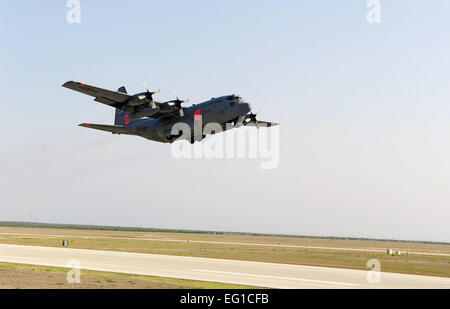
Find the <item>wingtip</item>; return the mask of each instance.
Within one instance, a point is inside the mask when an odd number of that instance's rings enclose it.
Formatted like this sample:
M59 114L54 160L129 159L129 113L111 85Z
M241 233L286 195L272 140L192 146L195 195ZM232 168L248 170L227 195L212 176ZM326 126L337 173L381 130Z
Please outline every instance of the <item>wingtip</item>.
M80 86L84 86L87 84L80 82L72 81L68 81L66 82L61 86L63 87L70 88L68 89L73 89L73 87Z
M60 86L64 87L68 88L66 87L72 83L74 82L72 81L68 81L66 82L62 85Z
M88 127L92 124L90 123L82 123L77 126L84 127Z

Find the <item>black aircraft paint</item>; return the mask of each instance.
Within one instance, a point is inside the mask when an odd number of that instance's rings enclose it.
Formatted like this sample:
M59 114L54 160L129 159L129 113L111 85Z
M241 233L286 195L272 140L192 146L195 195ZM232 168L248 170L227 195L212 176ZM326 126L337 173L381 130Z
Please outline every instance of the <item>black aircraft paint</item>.
M160 91L152 92L148 91L132 95L127 94L125 87L120 87L117 92L111 91L77 82L69 81L62 86L94 97L96 101L116 108L115 125L109 125L84 123L79 126L110 132L114 134L123 134L136 135L154 141L166 143L172 143L180 138L189 139L192 143L203 139L205 135L217 133L213 130L205 134L203 130L208 124L217 124L224 131L232 128L249 125L269 127L279 124L262 121L258 121L255 114L250 113L251 105L238 96L234 95L221 96L189 107L182 107L181 104L188 102L177 99L165 102L156 102L152 96ZM182 130L175 133L173 129L175 124L185 124L187 133Z

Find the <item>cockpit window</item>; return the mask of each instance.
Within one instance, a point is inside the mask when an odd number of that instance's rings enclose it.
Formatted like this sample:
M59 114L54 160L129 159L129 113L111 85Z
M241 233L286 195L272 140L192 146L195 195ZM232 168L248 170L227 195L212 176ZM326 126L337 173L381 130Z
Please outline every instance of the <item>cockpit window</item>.
M234 101L241 102L242 100L243 99L239 96L235 95L232 95L227 97L227 101Z

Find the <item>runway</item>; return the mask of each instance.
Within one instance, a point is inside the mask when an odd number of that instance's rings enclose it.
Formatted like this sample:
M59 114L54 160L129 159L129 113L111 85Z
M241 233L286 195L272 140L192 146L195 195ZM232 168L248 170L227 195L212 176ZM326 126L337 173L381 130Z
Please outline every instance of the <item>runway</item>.
M81 263L81 269L154 276L226 283L273 288L384 288L450 288L450 278L445 278L388 273L380 272L380 283L369 283L367 277L373 278L368 271L271 263L204 258L135 253L48 247L10 245L0 244L0 262L18 263L59 267L67 267L69 260L76 259Z

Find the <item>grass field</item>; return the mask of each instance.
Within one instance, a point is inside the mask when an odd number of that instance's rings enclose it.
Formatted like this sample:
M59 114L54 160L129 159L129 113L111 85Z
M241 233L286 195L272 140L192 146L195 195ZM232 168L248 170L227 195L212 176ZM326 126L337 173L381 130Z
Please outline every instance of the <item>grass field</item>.
M104 289L247 289L252 287L227 284L197 281L165 278L124 274L81 270L80 283L69 284L66 279L68 269L53 267L28 265L5 263L0 263L0 289L30 289L34 288L45 289L95 289L99 288Z
M450 245L446 244L421 243L417 242L382 241L296 237L225 234L148 232L117 231L50 228L10 227L0 227L0 243L60 247L63 239L69 240L70 248L92 249L148 253L217 258L282 263L367 270L366 264L369 259L378 259L381 263L382 271L435 276L450 277L450 256L440 255L412 254L404 254L400 256L391 256L384 253L387 248L395 249L404 252L416 252L440 254L450 254ZM349 251L339 249L380 250L383 252ZM334 249L302 248L293 246L325 247Z

